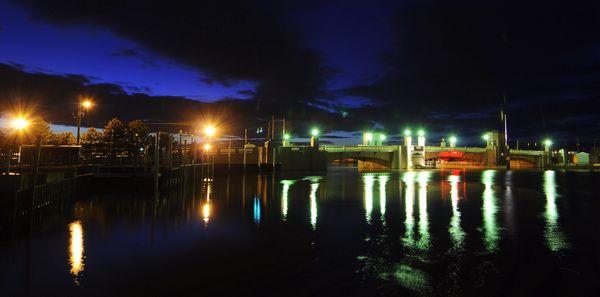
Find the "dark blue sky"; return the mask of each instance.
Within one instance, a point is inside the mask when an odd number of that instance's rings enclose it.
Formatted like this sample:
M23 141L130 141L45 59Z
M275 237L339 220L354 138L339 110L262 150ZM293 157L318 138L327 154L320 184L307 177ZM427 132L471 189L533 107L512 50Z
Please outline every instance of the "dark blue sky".
M241 80L225 85L218 82L210 83L203 81L203 71L147 49L143 44L122 37L101 26L85 24L59 25L45 21L33 15L25 8L9 1L1 0L0 5L0 18L2 26L0 37L0 62L22 64L27 71L57 74L79 74L87 76L95 83L113 83L121 85L129 92L140 92L157 95L183 96L202 101L212 102L227 97L248 98L238 91L253 90L256 83L250 80ZM354 6L341 9L338 2L333 1L316 7L308 7L289 12L287 17L288 25L299 34L305 46L318 52L324 59L323 65L334 68L336 72L327 80L327 89L335 94L338 100L346 104L356 106L369 100L345 94L337 91L368 81L373 81L380 76L381 68L376 57L389 50L392 9L372 1L356 1Z
M0 0L0 62L9 81L3 87L7 89L27 89L26 80L42 80L53 86L60 82L48 100L53 102L83 91L92 93L115 111L121 102L140 102L137 117L161 117L154 100L168 96L206 102L221 102L220 108L246 111L248 117L284 116L302 125L318 121L330 129L353 131L377 127L396 132L407 126L422 126L439 135L452 133L479 135L481 130L498 128L500 108L509 112L511 135L524 139L538 139L542 134L567 139L600 137L600 116L596 111L600 101L600 6L596 1L516 1L434 0L412 1L271 1L183 2L164 4L142 1L80 1ZM56 112L50 115L58 122L67 117Z

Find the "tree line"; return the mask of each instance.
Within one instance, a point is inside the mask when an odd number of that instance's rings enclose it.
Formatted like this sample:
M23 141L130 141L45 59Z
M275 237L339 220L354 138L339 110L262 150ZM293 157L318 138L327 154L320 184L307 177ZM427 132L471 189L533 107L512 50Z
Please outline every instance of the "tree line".
M138 156L144 152L151 141L149 134L149 128L142 120L137 120L125 122L115 118L107 123L103 129L88 128L81 136L80 143L82 147L82 155L89 158L94 157L117 156ZM5 146L28 145L36 145L40 140L43 145L72 145L76 144L76 136L71 132L53 132L49 124L40 120L32 122L28 128L21 133L7 133L0 135L1 141Z

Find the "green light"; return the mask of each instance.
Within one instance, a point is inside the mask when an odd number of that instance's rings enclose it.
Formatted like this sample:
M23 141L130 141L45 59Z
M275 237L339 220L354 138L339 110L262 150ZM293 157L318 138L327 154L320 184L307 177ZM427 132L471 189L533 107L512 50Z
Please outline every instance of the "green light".
M425 131L422 129L421 128L418 132L418 136L421 137L425 136Z
M286 135L285 133L283 137L284 139L285 140L289 140L290 139L290 135L286 133Z
M456 144L457 140L458 140L456 136L450 136L449 140L452 146L454 146Z
M381 141L384 141L386 139L386 135L384 134L380 134L380 137L379 137Z
M311 131L311 135L315 137L319 135L319 130L317 128L313 128Z
M366 141L372 141L373 137L373 134L370 132L365 133L365 137L364 135Z
M486 133L482 135L482 139L485 141L489 141L490 138L489 133Z
M544 139L544 144L547 148L548 147L552 146L553 142L551 141L553 140L547 139L545 141Z
M411 136L411 130L409 129L405 129L404 131L404 135L407 136Z

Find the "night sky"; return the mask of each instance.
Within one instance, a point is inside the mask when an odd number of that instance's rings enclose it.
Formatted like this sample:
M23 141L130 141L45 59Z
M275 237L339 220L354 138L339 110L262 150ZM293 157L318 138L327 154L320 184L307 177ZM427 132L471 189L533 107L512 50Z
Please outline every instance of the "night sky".
M70 124L72 109L78 94L90 94L98 103L98 110L86 120L98 126L115 116L125 119L141 118L154 121L192 123L199 118L211 117L223 122L231 134L239 134L240 127L256 125L273 115L291 120L298 135L304 134L307 126L317 124L329 131L356 131L379 128L397 134L405 127L424 127L437 138L452 132L467 137L478 137L482 131L500 127L500 109L508 111L510 139L537 140L549 136L560 141L575 142L577 138L590 143L600 136L600 1L518 1L514 0L466 1L197 1L151 3L147 1L70 1L0 0L0 95L3 111L17 104L31 106L47 120L59 124Z

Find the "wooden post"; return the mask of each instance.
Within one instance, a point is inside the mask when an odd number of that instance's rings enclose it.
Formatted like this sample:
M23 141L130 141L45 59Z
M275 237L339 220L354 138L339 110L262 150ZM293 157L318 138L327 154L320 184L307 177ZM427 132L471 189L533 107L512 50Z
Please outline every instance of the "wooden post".
M155 142L154 147L155 145L155 153L154 160L155 166L154 170L155 190L155 199L158 200L159 196L159 171L160 166L159 159L159 152L160 148L159 145L160 131L156 132Z
M192 162L193 172L193 177L192 186L193 190L192 194L196 193L195 192L196 174L196 165L197 151L195 139L193 136L192 141L192 148L193 158Z
M228 174L230 170L231 158L231 139L229 140L228 155Z

